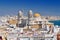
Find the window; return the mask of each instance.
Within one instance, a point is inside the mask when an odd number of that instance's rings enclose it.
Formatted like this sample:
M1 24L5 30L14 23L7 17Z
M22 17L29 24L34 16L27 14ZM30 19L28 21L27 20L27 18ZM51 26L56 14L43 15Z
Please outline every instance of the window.
M0 36L0 40L3 40L2 37L3 36Z
M33 22L36 23L38 23L38 21Z
M41 21L38 22L41 23Z

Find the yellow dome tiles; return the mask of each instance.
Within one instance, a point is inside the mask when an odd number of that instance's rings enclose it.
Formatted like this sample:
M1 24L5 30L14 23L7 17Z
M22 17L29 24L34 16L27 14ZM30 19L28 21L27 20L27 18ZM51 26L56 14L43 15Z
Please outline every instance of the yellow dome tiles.
M34 16L35 17L40 17L40 14L39 13L35 13Z

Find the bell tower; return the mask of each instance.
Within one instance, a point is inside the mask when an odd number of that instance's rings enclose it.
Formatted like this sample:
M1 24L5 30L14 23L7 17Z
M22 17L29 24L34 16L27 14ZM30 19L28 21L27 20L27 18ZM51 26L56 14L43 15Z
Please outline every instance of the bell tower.
M23 23L22 22L23 12L21 9L18 13L18 26L19 28L19 24Z

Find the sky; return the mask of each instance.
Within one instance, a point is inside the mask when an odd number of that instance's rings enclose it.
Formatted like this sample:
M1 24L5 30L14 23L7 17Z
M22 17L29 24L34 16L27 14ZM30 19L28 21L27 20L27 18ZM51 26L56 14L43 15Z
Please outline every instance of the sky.
M60 0L0 0L0 16L11 15L17 15L19 10L23 10L25 16L26 15L27 15L29 10L32 10L34 14L35 12L38 13L39 13L43 16L60 16Z

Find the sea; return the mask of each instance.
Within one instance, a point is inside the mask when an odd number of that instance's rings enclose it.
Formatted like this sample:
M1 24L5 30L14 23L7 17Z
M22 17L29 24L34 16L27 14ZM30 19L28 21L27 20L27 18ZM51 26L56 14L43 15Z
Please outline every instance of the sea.
M52 21L48 21L55 24L53 25L57 25L60 26L60 20L54 20Z

